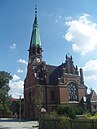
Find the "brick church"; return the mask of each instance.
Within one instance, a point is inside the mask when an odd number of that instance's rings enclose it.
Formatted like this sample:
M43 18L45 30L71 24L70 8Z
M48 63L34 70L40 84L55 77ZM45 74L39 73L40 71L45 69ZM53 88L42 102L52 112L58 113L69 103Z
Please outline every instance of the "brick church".
M25 113L25 118L28 119L37 119L38 115L39 115L38 112L40 112L39 107L42 106L49 112L53 110L53 109L57 109L59 105L71 103L79 105L83 98L84 97L87 95L87 88L84 83L83 73L83 69L82 71L81 67L79 71L77 66L78 65L74 66L72 56L68 55L66 55L66 57L65 62L58 66L50 65L46 64L42 57L42 49L40 37L38 22L37 15L37 10L35 10L35 16L31 38L29 49L29 54L28 61L27 72L26 77L24 83L24 93Z

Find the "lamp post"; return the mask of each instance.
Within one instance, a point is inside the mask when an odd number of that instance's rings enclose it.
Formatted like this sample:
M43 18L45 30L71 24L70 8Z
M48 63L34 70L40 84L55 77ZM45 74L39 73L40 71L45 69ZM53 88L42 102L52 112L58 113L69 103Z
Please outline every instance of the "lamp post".
M45 128L44 127L44 125L43 120L45 116L46 112L46 109L42 107L41 110L41 118L39 124L39 129Z
M19 123L21 123L21 95L19 95Z
M2 108L2 102L1 100L0 104L1 110ZM2 109L0 112L0 113L2 117Z

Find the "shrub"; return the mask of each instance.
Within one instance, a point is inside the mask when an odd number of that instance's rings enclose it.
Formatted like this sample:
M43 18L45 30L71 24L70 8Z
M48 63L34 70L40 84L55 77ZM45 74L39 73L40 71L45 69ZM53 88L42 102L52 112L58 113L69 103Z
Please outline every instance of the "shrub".
M67 117L62 117L61 115L60 120L60 129L70 129L70 119Z
M54 111L48 114L47 112L45 115L45 119L49 119L50 120L54 119L58 117L58 115L56 111Z
M85 112L84 111L82 108L71 104L72 105L67 105L61 106L59 107L58 112L59 115L63 115L71 118L72 119L76 118L76 115L81 115Z
M93 115L97 114L97 109L93 111L92 115Z
M46 114L44 118L42 119L40 124L42 128L43 128L50 129L48 128L55 129L55 128L62 129L70 129L70 119L68 117L60 116L54 111L49 114Z

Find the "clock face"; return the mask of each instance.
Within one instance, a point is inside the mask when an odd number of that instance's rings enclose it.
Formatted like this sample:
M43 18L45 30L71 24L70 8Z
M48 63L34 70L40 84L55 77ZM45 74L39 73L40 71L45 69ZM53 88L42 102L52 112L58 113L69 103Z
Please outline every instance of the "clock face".
M37 60L35 61L40 62L40 58L39 57L35 59Z
M75 83L74 82L70 82L72 83L69 83L68 87L69 93L69 100L72 101L77 101L78 97L77 92L77 87Z

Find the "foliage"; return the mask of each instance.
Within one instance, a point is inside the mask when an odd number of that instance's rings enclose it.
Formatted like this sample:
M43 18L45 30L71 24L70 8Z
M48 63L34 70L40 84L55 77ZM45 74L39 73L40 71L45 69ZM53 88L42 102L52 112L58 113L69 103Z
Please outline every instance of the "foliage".
M30 97L29 97L31 101L31 103L30 108L35 111L36 109L37 111L37 118L35 119L39 119L41 114L40 115L41 111L39 110L41 110L43 103L43 86L39 85L37 86L36 86L34 90L34 94L31 96L30 94Z
M43 102L43 87L41 86L37 86L35 90L35 94L32 98L32 103L34 106L41 107Z
M84 119L90 119L91 118L91 114L90 113L86 113L85 115L84 113Z
M10 108L14 115L15 113L18 114L19 114L19 101L14 101L16 102L12 102Z
M56 114L58 113L54 111L54 112L49 113L51 114L46 114L45 116L41 121L42 128L50 129L48 128L50 127L52 129L58 128L59 129L84 129L82 128L87 129L96 128L97 126L97 121L92 119L97 119L97 115L95 115L93 116L88 113L83 115L84 116L83 118L81 117L83 119L71 119L68 117L62 115L62 114L60 115ZM77 112L78 114L78 111Z
M11 112L12 110L12 115L16 115L19 116L19 115L20 105L21 107L21 113L23 117L24 109L24 102L21 98L21 106L20 103L20 99L16 101L14 101L12 102L10 108Z
M63 115L69 117L73 119L76 118L76 115L81 115L85 112L84 111L82 108L71 104L72 105L68 104L70 105L66 104L68 105L60 106L58 109L58 113L59 115Z
M45 115L45 119L47 119L51 120L59 117L58 116L58 115L56 111L51 112L48 114L47 112Z
M97 109L95 109L92 114L93 115L97 115Z
M10 104L9 98L10 98L8 94L9 89L10 91L9 82L12 78L12 75L11 77L10 73L4 71L0 71L0 113L5 114L7 113L8 115L10 112L9 108Z
M62 116L58 118L53 118L52 120L48 119L49 120L45 119L42 121L41 120L42 126L40 126L44 129L50 129L48 128L53 129L96 129L97 127L97 121L95 120L91 120L87 119L83 120L74 119L76 120L72 119L74 120L70 120L66 117L62 117Z
M68 117L60 116L58 115L56 111L51 112L50 114L46 114L44 118L43 118L41 122L42 122L43 126L42 124L42 127L49 129L49 127L52 129L58 128L59 129L69 129L70 127L70 119Z
M12 78L12 75L11 77L10 73L4 71L0 71L0 89L4 87L5 87L8 93L9 89L9 82Z
M62 117L61 115L60 120L60 129L70 129L70 119L67 117Z
M89 119L87 120L92 119L97 119L97 114L94 114L92 115L88 113L89 114L85 114L84 117L84 119Z
M97 119L97 114L96 114L92 116L91 115L90 119Z

